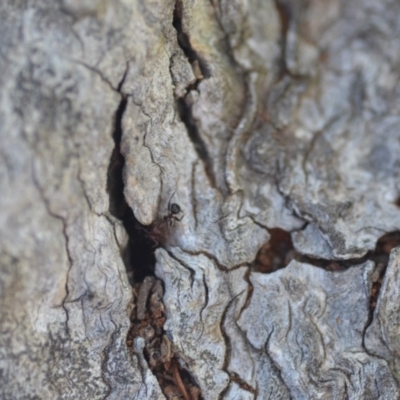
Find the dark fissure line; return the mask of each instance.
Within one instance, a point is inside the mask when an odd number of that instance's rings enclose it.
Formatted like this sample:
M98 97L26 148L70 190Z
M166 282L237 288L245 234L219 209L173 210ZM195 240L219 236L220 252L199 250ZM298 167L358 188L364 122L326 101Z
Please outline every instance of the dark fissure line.
M185 98L180 98L176 100L177 110L181 120L184 124L188 133L190 139L194 145L194 147L199 157L202 161L205 167L205 170L208 177L212 186L214 187L216 186L215 179L212 166L212 162L207 149L206 145L201 137L199 132L195 121L193 117L192 112L191 106L188 105Z
M124 158L120 152L120 146L122 135L122 118L127 105L127 98L123 96L115 114L114 130L113 135L115 146L112 153L108 170L107 183L107 190L109 194L110 206L110 213L117 218L122 220L128 206L125 200L123 191L124 189L124 185L122 173L125 162Z
M260 250L254 262L252 270L256 272L267 273L271 273L279 269L286 267L291 260L309 264L329 271L336 272L344 271L351 267L359 265L368 261L373 261L375 264L374 278L372 284L369 302L369 310L368 319L364 329L364 333L371 324L384 277L389 261L391 250L400 245L400 231L389 233L381 237L377 242L375 249L362 257L348 260L338 260L316 259L301 254L296 251L293 246L290 233L280 229L270 229L271 238Z
M128 245L120 252L125 265L129 281L133 288L133 292L139 292L144 280L148 276L154 277L155 267L154 242L151 238L150 232L151 228L143 225L136 219L124 196L124 185L123 172L125 160L121 152L121 141L123 133L122 122L129 98L121 93L121 101L115 113L113 136L115 146L111 156L107 177L107 190L109 194L109 211L113 216L121 221L128 235ZM151 365L150 352L161 353L161 344L165 332L163 326L165 317L152 315L151 301L147 298L143 320L138 321L136 317L136 311L134 307L131 317L131 326L126 341L128 347L132 349L134 340L138 336L143 337L146 343L144 355L149 367L160 382L161 390L165 389L166 381L165 377L171 373L158 366ZM170 362L175 364L176 373L180 380L186 386L189 382L193 388L197 386L188 372L181 368L175 354ZM149 342L145 332L140 332L140 326L144 331L154 323L155 337ZM121 90L126 73L118 87ZM158 280L154 279L153 286L157 285ZM199 394L199 399L203 398Z
M212 162L208 152L207 147L199 132L196 122L193 116L191 105L186 97L176 99L176 107L181 120L186 127L189 137L192 142L199 157L202 161L205 167L206 173L212 186L215 187L215 179L212 166ZM173 16L173 26L176 30L178 43L193 68L197 62L202 77L196 77L196 81L185 89L187 94L192 90L198 90L198 86L203 79L208 79L211 75L210 71L205 61L191 46L189 37L183 30L182 22L183 14L183 5L181 0L176 0Z
M382 236L378 241L375 250L371 254L370 258L375 264L375 272L377 275L373 281L371 291L368 320L364 329L364 333L373 321L373 317L382 284L388 265L390 257L390 253L392 249L400 245L400 231L396 231ZM364 342L365 335L363 335L363 340Z
M258 252L254 265L254 271L264 273L271 273L279 269L286 267L290 261L294 259L299 262L306 263L330 271L341 271L353 266L361 264L369 260L373 261L377 264L383 262L387 264L389 257L389 253L383 250L384 243L390 242L393 243L391 248L395 247L394 243L400 244L400 232L390 233L381 237L378 241L375 250L369 252L362 257L345 260L323 259L314 258L298 253L294 248L292 241L290 232L277 228L268 230L271 236L269 240Z
M204 59L191 47L190 40L189 36L184 32L182 24L183 14L183 4L181 0L177 0L175 4L173 15L173 27L176 29L177 33L178 44L182 49L190 64L194 63L196 61L198 62L202 74L204 78L208 79L211 75L210 71Z
M278 13L280 21L281 26L280 43L281 51L280 56L278 60L278 72L276 81L278 82L284 78L285 76L289 76L294 79L299 80L304 80L307 76L295 72L290 70L287 64L288 46L288 33L291 28L292 21L298 20L298 16L293 15L299 13L299 7L303 9L307 8L307 1L302 1L298 5L298 3L287 0L274 0L276 9Z
M286 75L290 75L290 71L288 69L286 60L287 40L287 36L289 28L289 24L292 16L290 8L286 1L287 0L275 0L275 5L278 12L280 18L281 28L281 54L279 60L279 71L278 80L282 79Z
M154 275L154 271L155 259L151 241L148 237L146 227L140 224L135 217L132 210L126 202L124 194L124 188L123 171L125 160L120 151L120 147L122 136L122 119L127 106L128 99L126 95L121 94L121 101L116 111L115 116L113 136L115 145L109 164L107 180L107 190L109 194L109 210L111 214L122 222L129 238L127 246L122 251L121 255L125 265L129 281L132 286L134 282L142 282L145 276ZM122 83L118 86L121 87Z
M344 270L350 267L359 265L368 261L373 261L375 265L382 264L386 266L383 269L383 274L386 269L389 260L390 250L399 245L400 245L400 232L393 232L385 235L380 238L379 239L374 250L368 252L362 257L345 260L336 260L316 259L299 254L295 258L298 262L303 262L332 271L337 271Z

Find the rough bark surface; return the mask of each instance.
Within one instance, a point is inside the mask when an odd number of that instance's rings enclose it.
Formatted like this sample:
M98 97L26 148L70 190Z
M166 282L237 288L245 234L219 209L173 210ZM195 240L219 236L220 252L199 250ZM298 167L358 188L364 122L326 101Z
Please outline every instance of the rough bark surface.
M64 0L4 1L0 5L0 250L0 398L5 399L173 399L398 399L400 378L399 295L400 242L396 236L376 242L386 234L400 231L400 5L397 0L161 0ZM160 335L163 372L150 349ZM157 318L146 322L150 308ZM179 204L179 212L172 213L171 203Z

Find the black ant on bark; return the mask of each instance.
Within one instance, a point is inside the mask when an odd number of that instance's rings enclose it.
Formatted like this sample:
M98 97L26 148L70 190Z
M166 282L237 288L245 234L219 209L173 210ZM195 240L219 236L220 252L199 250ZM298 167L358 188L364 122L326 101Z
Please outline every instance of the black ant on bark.
M156 246L165 239L167 231L170 227L174 226L175 221L179 222L183 219L184 215L180 218L176 216L182 211L180 206L178 204L174 203L171 204L171 201L175 193L173 193L169 201L168 206L168 214L157 220L153 224L149 226L148 231L147 231L150 238L154 241Z

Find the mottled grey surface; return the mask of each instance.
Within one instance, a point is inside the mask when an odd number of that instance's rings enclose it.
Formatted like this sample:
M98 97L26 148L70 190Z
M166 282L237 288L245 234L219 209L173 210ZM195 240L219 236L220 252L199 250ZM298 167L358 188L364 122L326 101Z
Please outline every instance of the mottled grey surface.
M239 319L238 324L253 347L265 355L280 372L281 377L288 389L292 398L373 399L397 399L398 386L386 361L368 354L363 347L363 336L368 318L369 300L373 267L371 262L353 267L344 272L329 272L313 266L292 261L287 267L272 274L252 274L250 280L254 288L250 303Z
M107 173L113 148L114 115L122 98L116 88L123 77L127 63L135 51L126 28L133 29L136 10L131 2L62 2L40 1L32 3L6 1L0 4L0 83L1 89L0 112L0 129L1 145L0 177L2 192L0 199L0 398L5 399L39 398L44 399L110 399L162 397L157 381L145 375L147 367L128 353L126 343L132 297L120 252L127 239L124 229L109 213L109 196L107 192ZM140 395L146 388L147 396Z
M251 272L251 264L261 246L270 238L268 228L280 227L290 233L297 253L327 260L357 259L367 254L383 234L400 229L400 45L400 3L396 0L333 0L322 2L299 0L200 0L196 1L122 0L75 0L22 2L7 1L0 3L0 229L0 392L3 399L28 398L165 398L143 355L144 341L136 337L132 356L125 345L133 299L121 255L129 240L123 224L111 215L107 179L114 145L113 133L121 133L120 151L126 160L123 173L125 199L140 223L149 224L166 215L170 199L179 204L185 217L168 229L157 258L157 274L165 284L166 329L182 368L188 371L206 399L313 399L317 398L398 399L399 360L398 325L398 249L393 251L374 315L370 315L369 305L374 267L371 261L361 260L345 271L329 272L299 261L269 275Z
M399 99L400 87L398 71L400 64L400 48L397 41L400 23L400 4L395 1L377 2L353 0L349 1L311 2L278 2L290 15L284 41L284 53L280 61L283 71L279 74L265 62L261 75L271 73L275 79L259 96L263 96L252 134L243 140L243 156L240 174L247 197L246 208L260 222L270 227L279 226L289 230L298 229L294 216L300 217L308 224L306 228L293 234L294 245L299 252L315 257L344 259L360 257L375 247L376 240L385 233L400 229L400 209L397 203L400 192L400 140ZM293 220L287 218L291 211Z

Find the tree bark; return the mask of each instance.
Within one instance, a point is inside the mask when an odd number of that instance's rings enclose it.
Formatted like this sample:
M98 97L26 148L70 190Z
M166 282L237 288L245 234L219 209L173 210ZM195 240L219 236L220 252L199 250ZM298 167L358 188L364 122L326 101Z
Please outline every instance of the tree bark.
M395 0L328 0L321 2L306 0L116 0L4 1L0 4L0 188L0 394L2 399L329 399L399 399L400 358L400 274L400 47L399 43L400 3Z

